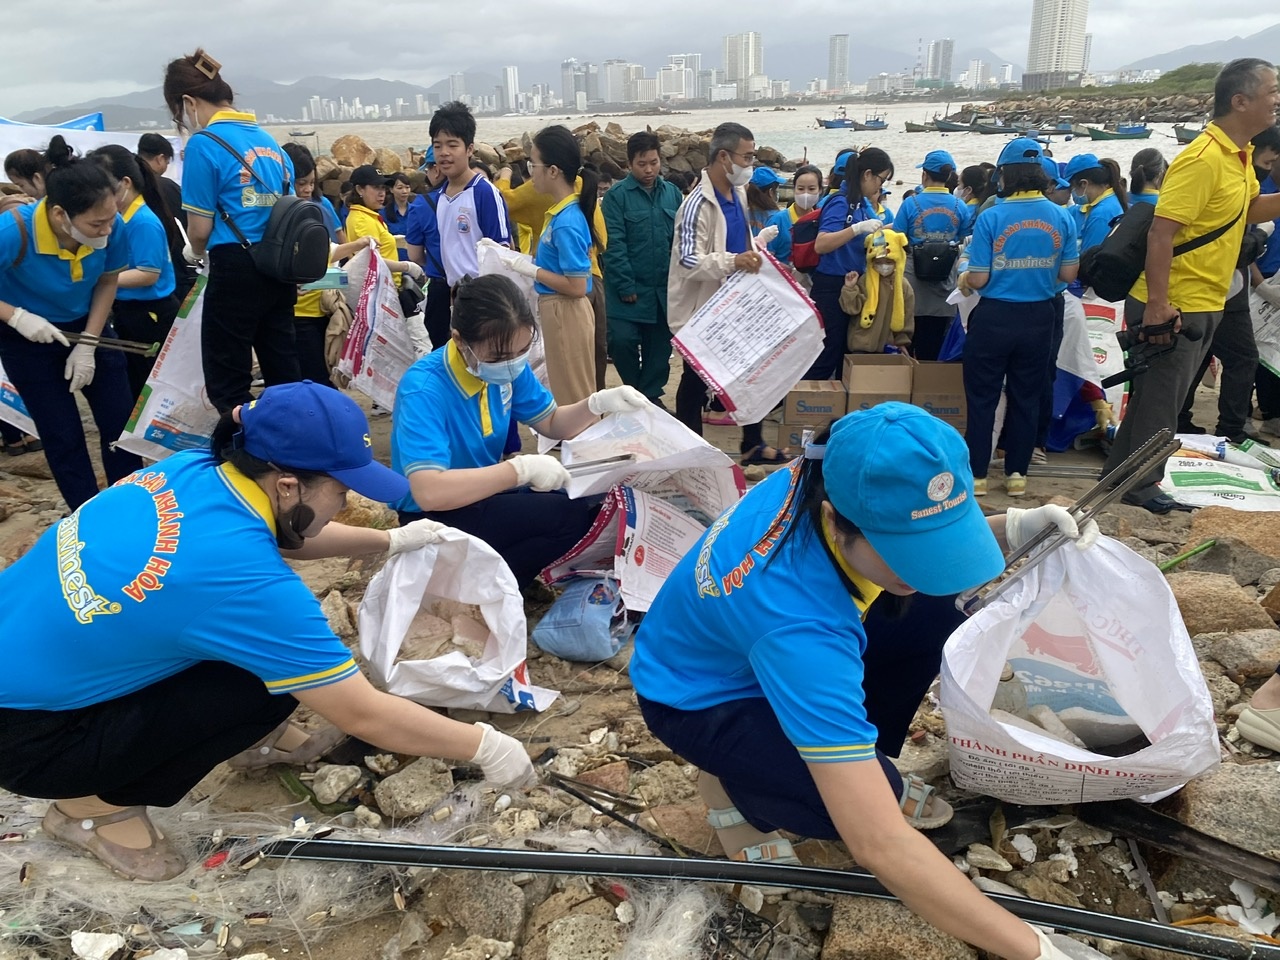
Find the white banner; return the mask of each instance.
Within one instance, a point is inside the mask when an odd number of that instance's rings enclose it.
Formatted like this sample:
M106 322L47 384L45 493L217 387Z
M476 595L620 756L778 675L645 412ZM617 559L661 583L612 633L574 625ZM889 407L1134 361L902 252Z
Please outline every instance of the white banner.
M1259 363L1273 373L1280 377L1280 309L1261 297L1255 291L1250 294L1250 309L1259 356ZM1265 282L1272 284L1274 277Z
M38 126L0 124L0 156L6 156L13 151L21 149L33 149L44 153L53 136L59 135L82 156L104 145L118 144L135 153L142 132L117 132L54 128ZM183 139L175 136L165 136L174 148L174 158L164 175L181 184L183 150L185 146Z

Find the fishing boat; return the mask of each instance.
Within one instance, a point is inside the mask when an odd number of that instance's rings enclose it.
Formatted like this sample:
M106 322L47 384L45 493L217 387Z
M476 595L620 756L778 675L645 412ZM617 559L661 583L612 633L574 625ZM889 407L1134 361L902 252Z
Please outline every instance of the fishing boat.
M1203 132L1203 128L1194 128L1179 124L1173 126L1174 135L1179 144L1186 144L1190 143Z
M924 123L924 124L907 121L905 124L905 133L919 133L934 132L937 128L931 123Z
M1126 140L1139 140L1148 139L1153 131L1144 125L1140 128L1132 129L1128 132L1120 130L1108 130L1092 127L1086 128L1090 139L1101 141Z
M934 119L933 124L935 129L940 132L970 132L972 128L970 124L965 124L939 119Z
M865 121L860 123L855 120L852 124L852 129L859 131L876 131L888 129L888 123L883 113L867 114Z
M847 116L847 111L843 106L836 110L834 117L827 119L821 118L817 118L817 123L821 128L828 129L852 129L855 125L853 120Z
M1013 135L1019 132L1018 128L1000 123L986 123L978 122L973 125L973 129L977 132L984 135Z
M316 135L315 131L308 132L297 130L292 130L289 135L292 137L315 137Z
M1074 118L1070 115L1060 115L1052 126L1046 128L1056 133L1063 134L1075 134L1075 129Z
M1116 132L1126 134L1140 133L1149 129L1144 121L1136 123L1124 123L1116 124L1114 128Z

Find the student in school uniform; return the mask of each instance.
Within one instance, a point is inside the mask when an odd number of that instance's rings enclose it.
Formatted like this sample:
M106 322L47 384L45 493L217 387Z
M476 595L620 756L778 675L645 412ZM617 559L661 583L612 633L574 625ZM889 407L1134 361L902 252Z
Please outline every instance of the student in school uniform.
M382 212L383 219L392 235L397 237L398 259L408 260L405 238L409 212L414 205L423 203L422 197L414 193L408 176L402 172L397 172L388 176L387 200Z
M125 428L133 406L123 352L86 343L71 344L67 334L87 334L107 339L116 337L108 321L117 290L117 275L129 266L129 250L123 222L117 210L117 184L98 162L76 158L62 136L54 136L44 157L45 197L39 202L16 207L0 219L0 362L22 398L42 440L50 469L67 506L73 511L99 491L74 393L83 392L99 432L103 467L109 485L141 467L141 458L112 447Z
M1158 203L1161 186L1168 168L1168 162L1157 148L1145 148L1133 156L1128 186L1131 203L1147 203L1154 205Z
M171 61L166 69L163 94L172 118L180 128L194 131L185 148L183 178L184 209L188 212L188 262L209 261L201 330L202 365L209 402L222 413L251 400L252 368L255 354L266 386L300 379L294 336L295 285L266 276L256 267L249 246L262 240L276 195L290 192L294 173L292 163L274 139L258 125L254 114L234 110L232 89L220 73L220 65L199 49L194 54ZM213 138L223 139L230 150Z
M440 236L437 218L440 197L445 185L434 159L434 148L429 147L422 167L427 173L428 192L421 197L421 202L410 205L405 224L405 239L408 259L422 267L427 279L426 299L423 305L424 325L434 349L439 349L450 337L451 293L442 260ZM437 178L433 186L433 175Z
M1101 244L1111 230L1111 223L1129 208L1130 201L1118 163L1110 158L1099 158L1092 154L1083 154L1071 158L1062 174L1070 184L1077 210L1080 247L1082 251Z

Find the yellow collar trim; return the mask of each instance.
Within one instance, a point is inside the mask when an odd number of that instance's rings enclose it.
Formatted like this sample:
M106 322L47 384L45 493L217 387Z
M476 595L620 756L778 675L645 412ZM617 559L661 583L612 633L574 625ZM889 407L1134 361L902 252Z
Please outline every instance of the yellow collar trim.
M456 341L450 339L446 346L446 361L451 375L455 383L466 397L478 397L480 419L482 435L486 437L493 435L493 425L489 402L488 385L469 371Z
M36 253L53 256L69 262L70 277L73 282L83 281L83 260L95 252L92 248L85 245L79 245L75 252L68 251L60 243L48 218L47 200L41 199L38 204L33 216Z
M125 223L128 223L137 212L144 204L146 200L140 193L124 212L121 217Z
M348 220L352 215L362 216L379 222L385 224L381 214L359 203L352 203L348 208Z
M213 115L209 121L209 125L221 121L257 123L256 114L250 112L246 112L231 110L220 110Z
M549 208L544 218L543 231L544 233L548 230L553 219L557 215L568 207L577 203L579 194L576 192L569 195Z
M222 480L244 506L261 517L273 535L276 535L276 522L269 498L258 483L245 475L230 463L223 463L218 467Z
M931 186L922 188L922 192L927 193L950 193L945 186Z
M870 606L882 591L881 587L871 582L860 575L851 567L846 558L835 542L834 536L825 517L822 518L822 531L824 539L831 553L836 559L837 564L841 570L855 586L862 595L862 600L853 598L856 606L864 618Z
M1106 199L1115 195L1113 189L1108 189L1092 202L1081 205L1081 212L1087 214L1091 212L1093 208Z

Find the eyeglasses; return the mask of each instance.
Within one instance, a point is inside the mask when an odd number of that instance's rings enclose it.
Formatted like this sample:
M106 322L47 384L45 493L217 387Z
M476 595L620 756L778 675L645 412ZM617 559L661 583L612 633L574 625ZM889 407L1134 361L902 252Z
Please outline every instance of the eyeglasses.
M755 152L742 154L730 151L730 156L736 159L741 159L746 164L754 164L757 158Z

